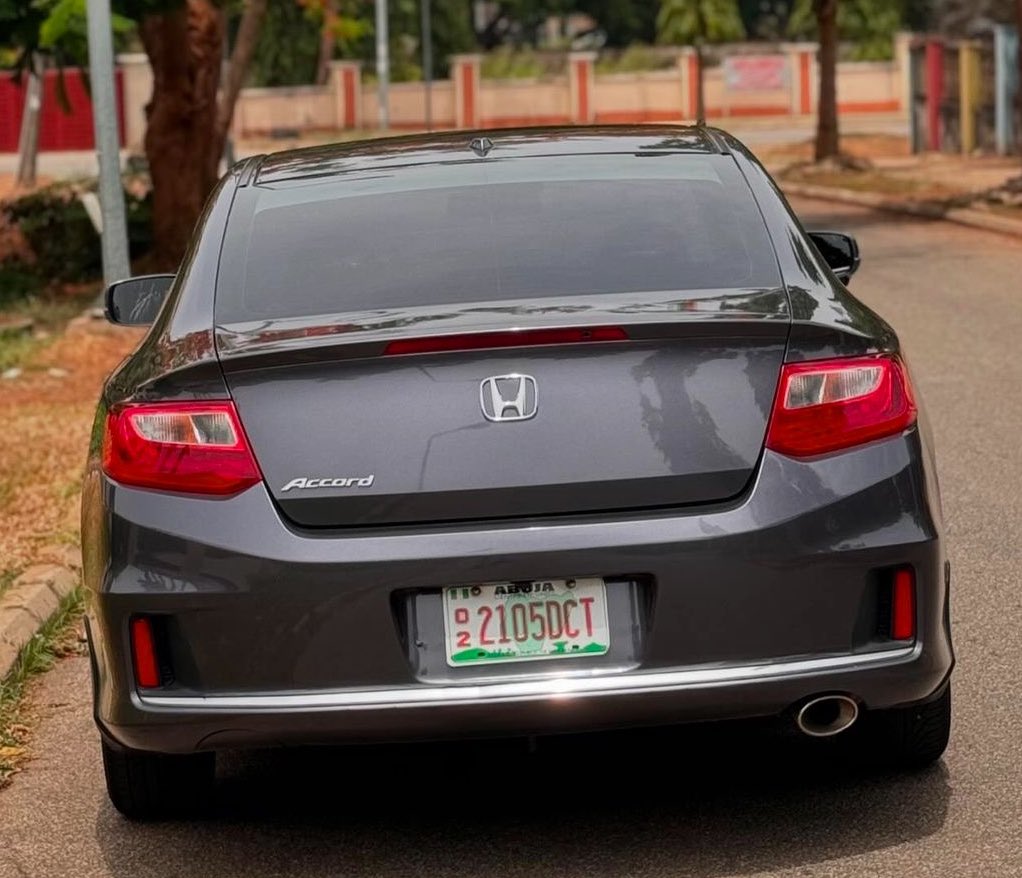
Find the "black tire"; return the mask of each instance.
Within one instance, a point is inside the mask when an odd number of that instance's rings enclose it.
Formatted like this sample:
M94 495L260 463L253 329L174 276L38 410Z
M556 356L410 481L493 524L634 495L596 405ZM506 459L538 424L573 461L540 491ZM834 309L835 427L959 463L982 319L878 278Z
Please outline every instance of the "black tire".
M862 755L871 762L898 770L917 770L927 767L940 759L949 741L951 721L951 688L949 683L942 694L935 699L912 707L869 712L863 716L862 735L858 743L863 749Z
M116 809L129 819L142 820L164 817L196 816L206 810L211 802L215 772L215 754L211 752L191 755L174 755L146 752L115 747L103 740L102 753L108 796Z

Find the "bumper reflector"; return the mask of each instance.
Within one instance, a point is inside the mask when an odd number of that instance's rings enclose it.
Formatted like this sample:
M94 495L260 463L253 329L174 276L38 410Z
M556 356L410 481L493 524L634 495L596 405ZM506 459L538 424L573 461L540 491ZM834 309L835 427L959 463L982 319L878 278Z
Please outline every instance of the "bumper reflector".
M132 619L130 625L130 632L135 679L138 686L144 688L155 688L161 686L161 676L156 653L155 642L151 620L147 617L139 616Z
M892 598L891 638L897 640L912 640L916 634L915 579L913 568L902 568L895 571L893 583Z

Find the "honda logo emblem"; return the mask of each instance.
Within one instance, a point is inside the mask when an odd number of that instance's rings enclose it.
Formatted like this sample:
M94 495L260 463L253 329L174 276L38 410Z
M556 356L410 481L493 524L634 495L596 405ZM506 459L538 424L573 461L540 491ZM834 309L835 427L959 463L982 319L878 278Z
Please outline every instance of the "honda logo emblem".
M480 402L483 413L487 420L501 422L528 420L536 415L538 407L538 394L536 382L532 376L520 374L510 374L489 377L482 381L480 387Z

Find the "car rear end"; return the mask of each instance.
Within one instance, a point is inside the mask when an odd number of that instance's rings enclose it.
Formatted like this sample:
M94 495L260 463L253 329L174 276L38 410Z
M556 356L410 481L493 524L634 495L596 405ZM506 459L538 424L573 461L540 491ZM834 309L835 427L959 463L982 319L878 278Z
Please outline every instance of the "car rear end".
M175 312L201 324L188 273L147 342L150 356L113 379L101 415L86 507L98 722L110 742L134 750L184 754L240 746L538 733L779 714L821 695L842 694L868 710L923 702L940 689L952 665L945 620L947 583L935 486L914 392L891 333L878 337L851 323L826 328L844 340L840 356L792 357L793 308L802 307L814 274L792 279L778 250L797 226L772 227L740 161L706 138L637 144L608 138L570 152L530 141L504 153L381 158L340 170L279 158L242 172L231 195L208 327L174 333ZM817 292L837 286L816 263Z

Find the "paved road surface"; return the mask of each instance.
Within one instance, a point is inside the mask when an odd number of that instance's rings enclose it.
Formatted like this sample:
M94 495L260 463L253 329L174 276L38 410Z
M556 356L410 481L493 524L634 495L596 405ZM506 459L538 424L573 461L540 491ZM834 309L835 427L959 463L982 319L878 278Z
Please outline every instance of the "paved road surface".
M861 236L866 262L854 288L902 332L937 432L955 586L953 616L960 663L955 679L956 712L953 741L943 764L916 776L862 776L821 761L801 762L793 738L707 731L560 741L530 758L516 746L379 752L255 755L235 758L223 767L216 816L202 823L131 825L117 817L103 796L95 733L88 715L86 661L67 660L48 676L39 699L44 718L37 739L38 758L0 798L0 877L13 876L317 876L338 875L512 876L565 875L608 876L1022 876L1022 704L1018 684L1022 663L1022 490L1022 244L996 235L807 202L798 206L812 226L846 228Z

